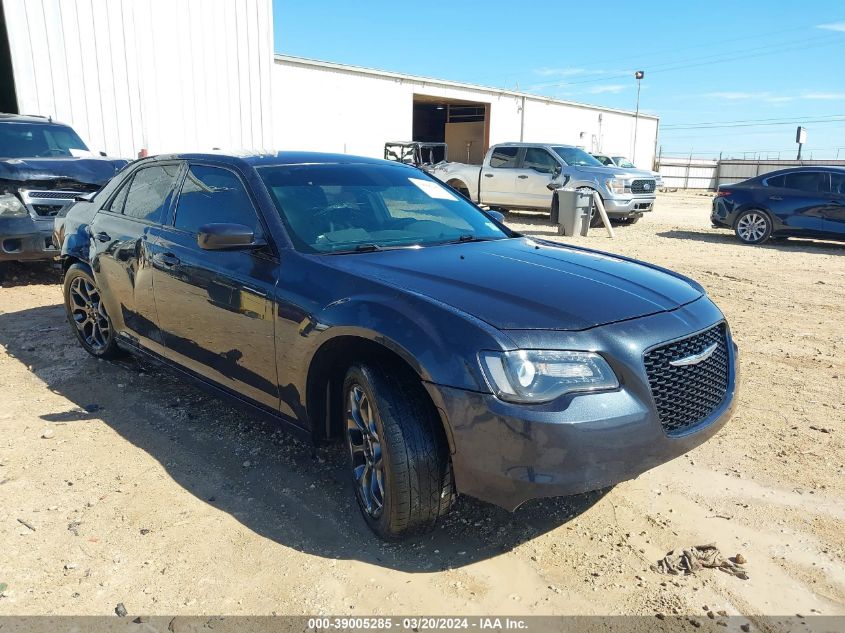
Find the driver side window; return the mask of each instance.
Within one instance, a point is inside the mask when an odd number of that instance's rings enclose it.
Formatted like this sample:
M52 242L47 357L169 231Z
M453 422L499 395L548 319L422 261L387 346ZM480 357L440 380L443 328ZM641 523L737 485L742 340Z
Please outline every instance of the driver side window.
M543 173L552 174L559 163L544 149L531 147L527 149L523 163L525 169L533 169L538 172Z
M205 224L219 223L242 224L253 230L256 238L263 237L263 231L256 212L244 186L238 176L228 169L201 165L190 165L178 201L176 215L174 224L176 228L195 233Z

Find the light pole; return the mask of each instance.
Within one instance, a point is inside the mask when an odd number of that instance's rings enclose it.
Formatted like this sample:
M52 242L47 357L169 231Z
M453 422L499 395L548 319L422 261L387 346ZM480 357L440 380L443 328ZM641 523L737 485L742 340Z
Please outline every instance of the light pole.
M634 137L631 160L632 162L636 162L636 146L638 126L638 118L640 94L641 81L644 77L644 71L635 71L635 78L637 81L637 93L635 117Z

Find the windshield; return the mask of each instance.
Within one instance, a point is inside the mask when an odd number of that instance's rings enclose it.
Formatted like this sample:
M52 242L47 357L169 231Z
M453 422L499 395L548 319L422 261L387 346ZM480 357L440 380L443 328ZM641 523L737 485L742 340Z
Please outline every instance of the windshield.
M53 124L7 122L0 123L0 158L65 157L73 156L71 150L89 151L86 146L72 128L66 126Z
M397 166L364 164L326 164L322 165L291 165L260 168L259 172L292 239L297 250L315 253L330 253L414 246L428 246L452 242L507 238L508 234L465 199L421 172Z
M626 158L621 156L613 157L617 166L623 168L637 168L631 161Z
M556 146L552 148L569 166L603 166L602 163L582 149L571 147Z

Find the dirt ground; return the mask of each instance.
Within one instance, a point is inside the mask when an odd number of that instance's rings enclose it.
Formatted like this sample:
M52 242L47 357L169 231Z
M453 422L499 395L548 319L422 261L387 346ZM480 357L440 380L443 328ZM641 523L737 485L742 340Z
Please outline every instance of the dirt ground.
M250 418L158 368L134 361L111 363L93 360L77 345L64 318L57 272L49 265L6 265L0 291L0 614L111 614L119 602L132 614L684 614L706 619L706 610L740 614L845 614L845 245L796 240L756 247L741 246L731 233L709 228L709 195L661 194L655 211L636 225L619 227L614 241L598 230L577 242L671 267L700 281L728 318L741 351L742 381L737 415L715 438L687 455L605 492L529 504L513 514L464 497L435 533L403 544L382 544L369 533L355 508L340 447L312 451L272 426ZM688 577L661 576L650 567L670 550L714 542L726 556L746 557L747 581L710 568ZM554 230L537 216L510 214L507 222L528 234L557 240Z

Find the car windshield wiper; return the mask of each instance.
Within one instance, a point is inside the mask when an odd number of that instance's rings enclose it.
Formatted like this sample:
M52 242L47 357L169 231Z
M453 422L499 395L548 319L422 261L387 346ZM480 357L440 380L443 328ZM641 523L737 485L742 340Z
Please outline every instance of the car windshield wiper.
M341 250L327 251L323 254L335 255L342 254L361 253L372 252L383 250L383 247L373 243L368 243L366 244L361 244L357 245L353 248L345 249Z
M473 242L479 242L492 241L499 238L481 237L471 234L464 234L455 239L444 241L439 244L451 244Z
M329 255L365 253L380 251L404 249L417 247L419 244L413 244L391 245L384 246L373 243L368 243L364 244L357 244L354 248L332 251L328 251L324 253Z

